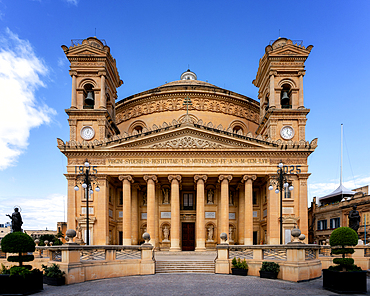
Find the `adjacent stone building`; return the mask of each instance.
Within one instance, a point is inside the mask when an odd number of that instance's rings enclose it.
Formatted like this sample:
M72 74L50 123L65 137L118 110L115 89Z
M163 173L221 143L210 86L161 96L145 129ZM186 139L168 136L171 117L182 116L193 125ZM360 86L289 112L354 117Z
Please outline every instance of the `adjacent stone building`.
M100 190L89 197L89 229L91 245L119 244L129 245L141 243L144 231L151 235L151 243L161 250L203 250L215 248L222 232L227 233L229 244L278 244L280 239L279 224L280 196L268 188L276 174L278 163L284 163L284 171L289 174L289 184L295 186L293 191L284 193L282 204L284 241L290 241L290 229L297 225L304 234L308 235L307 201L308 157L317 147L317 139L307 141L305 135L306 117L309 112L304 103L303 86L304 64L313 46L304 47L302 42L280 38L266 47L253 84L259 89L257 101L248 97L199 80L194 72L187 70L181 75L179 80L118 100L117 89L122 83L109 47L102 41L95 38L88 38L82 41L73 39L71 47L61 46L71 64L70 69L72 84L71 106L66 110L69 117L70 137L66 142L58 138L58 147L68 160L66 177L68 181L68 229L75 229L84 240L86 236L86 201L84 190L74 191L78 177L86 158L96 179L93 187L99 186Z
M348 219L348 215L354 205L356 205L361 217L360 226L358 230L359 239L365 240L366 235L366 243L369 243L370 219L370 199L368 186L357 188L352 191L345 189L340 191L337 190L342 188L342 185L332 193L317 200L315 196L308 211L309 227L309 243L314 243L324 245L327 243L333 230L339 227L345 226L349 226Z

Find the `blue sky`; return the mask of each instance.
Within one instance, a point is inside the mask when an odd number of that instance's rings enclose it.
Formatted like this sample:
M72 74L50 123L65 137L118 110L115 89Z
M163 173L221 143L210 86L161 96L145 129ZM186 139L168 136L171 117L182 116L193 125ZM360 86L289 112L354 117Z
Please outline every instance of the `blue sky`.
M340 124L344 123L344 185L353 188L370 184L368 147L370 147L368 110L370 77L367 71L370 63L367 51L370 46L369 1L191 1L117 1L75 0L0 0L0 141L0 224L9 220L5 215L12 213L14 204L21 206L26 229L56 229L56 222L64 220L64 206L66 198L66 160L56 147L56 138L69 139L69 129L65 109L70 106L71 79L68 73L69 64L61 48L62 44L70 46L71 39L83 39L92 35L106 40L116 61L123 84L118 91L119 99L179 79L180 74L190 66L199 79L256 99L258 90L252 83L257 71L259 60L263 55L265 46L280 36L303 41L305 46L315 45L306 63L306 75L304 79L305 106L311 109L306 128L306 139L310 141L317 137L319 146L309 159L309 199L329 193L339 185L340 151Z

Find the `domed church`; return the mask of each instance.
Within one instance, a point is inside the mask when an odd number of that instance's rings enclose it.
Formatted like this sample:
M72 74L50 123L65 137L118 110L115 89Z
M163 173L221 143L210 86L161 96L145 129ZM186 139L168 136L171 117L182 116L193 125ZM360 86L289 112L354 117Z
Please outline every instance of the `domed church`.
M72 40L72 45L62 47L70 63L72 82L71 104L67 111L71 137L65 141L58 139L58 148L67 158L68 202L67 229L75 229L81 242L93 245L136 245L143 242L142 233L149 233L151 243L159 250L182 251L201 251L214 249L220 242L220 233L227 233L227 243L243 245L288 243L291 239L290 232L296 226L308 237L307 201L308 157L317 147L317 139L308 142L305 137L306 117L310 110L305 107L303 89L304 64L313 46L304 47L302 42L279 38L266 47L253 83L258 89L258 99L253 99L197 79L197 75L189 69L180 75L180 79L122 99L117 97L117 89L122 83L115 61L105 41L92 37L82 40Z

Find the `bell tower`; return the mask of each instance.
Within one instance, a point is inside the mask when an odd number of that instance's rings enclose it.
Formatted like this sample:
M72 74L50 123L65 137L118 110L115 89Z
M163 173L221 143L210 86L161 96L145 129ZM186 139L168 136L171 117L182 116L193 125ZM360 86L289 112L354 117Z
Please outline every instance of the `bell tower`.
M123 84L116 67L116 62L110 53L110 48L106 45L104 40L100 40L95 37L90 37L83 40L72 40L71 48L64 45L62 47L70 63L70 74L72 78L72 84L71 107L65 111L69 115L70 135L70 141L77 141L81 142L85 141L102 140L120 133L115 122L115 101L117 97L117 88Z
M284 38L279 38L265 48L265 54L260 60L257 74L253 84L259 88L258 97L260 101L260 123L256 133L261 135L265 138L271 138L271 140L296 141L305 140L305 133L306 117L310 110L305 108L304 104L303 85L303 76L305 75L304 64L314 46L310 45L306 48L302 45L303 41L294 41Z

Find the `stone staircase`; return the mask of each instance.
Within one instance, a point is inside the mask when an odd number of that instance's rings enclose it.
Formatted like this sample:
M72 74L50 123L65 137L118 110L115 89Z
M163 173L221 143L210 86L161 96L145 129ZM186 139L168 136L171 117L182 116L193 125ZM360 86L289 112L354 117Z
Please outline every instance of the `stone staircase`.
M216 252L156 252L155 256L156 262L156 273L215 273L215 263L214 261L216 256Z

